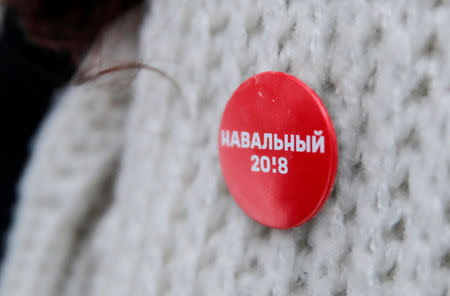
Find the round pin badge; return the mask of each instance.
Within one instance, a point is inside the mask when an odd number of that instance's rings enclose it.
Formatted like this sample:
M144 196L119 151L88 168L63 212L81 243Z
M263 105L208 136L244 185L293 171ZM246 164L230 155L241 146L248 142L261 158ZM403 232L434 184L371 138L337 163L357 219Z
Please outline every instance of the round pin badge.
M220 162L224 178L232 196L246 214L261 224L275 228L290 228L301 225L315 216L326 201L333 187L337 169L338 159L337 141L333 125L329 115L321 100L312 89L295 77L281 72L262 72L243 82L228 101L221 120L218 139Z

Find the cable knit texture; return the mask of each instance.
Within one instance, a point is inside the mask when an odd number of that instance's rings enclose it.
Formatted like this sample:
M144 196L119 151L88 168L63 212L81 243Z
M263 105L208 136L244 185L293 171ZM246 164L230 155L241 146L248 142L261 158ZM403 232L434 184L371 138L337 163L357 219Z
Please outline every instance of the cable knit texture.
M33 155L21 184L21 200L10 241L8 257L2 275L1 294L18 296L171 295L450 295L450 3L446 1L329 1L262 0L258 1L154 0L141 25L137 56L134 51L133 26L124 31L123 24L110 29L109 40L101 44L112 61L141 60L164 71L179 84L180 90L159 74L141 70L133 84L124 73L63 91L37 137ZM319 214L310 222L291 230L269 229L254 222L241 211L228 192L222 178L218 159L217 132L221 113L233 91L249 76L266 70L285 71L303 80L317 92L328 109L335 125L339 144L339 169L333 194Z

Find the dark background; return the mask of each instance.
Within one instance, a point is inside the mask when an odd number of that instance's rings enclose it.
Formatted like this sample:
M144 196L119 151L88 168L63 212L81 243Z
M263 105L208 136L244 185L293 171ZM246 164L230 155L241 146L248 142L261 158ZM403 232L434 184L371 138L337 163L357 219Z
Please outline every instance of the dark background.
M55 52L43 49L36 46L25 37L15 14L7 11L0 27L0 88L2 107L1 125L2 129L2 167L0 213L0 264L2 263L5 251L8 231L13 219L15 206L17 202L17 184L32 149L31 141L51 103L54 91L66 83L74 73L74 67L68 53Z

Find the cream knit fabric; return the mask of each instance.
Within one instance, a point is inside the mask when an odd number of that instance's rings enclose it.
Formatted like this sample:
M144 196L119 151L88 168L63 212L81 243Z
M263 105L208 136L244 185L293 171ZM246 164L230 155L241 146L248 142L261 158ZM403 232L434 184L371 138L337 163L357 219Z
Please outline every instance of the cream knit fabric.
M26 296L159 295L450 295L450 3L446 1L332 1L154 0L139 31L123 22L112 28L103 46L106 59L87 63L92 65L139 59L168 73L180 85L180 92L165 77L146 71L140 72L128 92L129 77L118 73L93 83L65 88L37 137L33 155L21 184L21 198L2 276L0 295ZM217 133L221 112L232 93L243 80L266 69L292 73L316 90L328 109L335 125L339 144L339 168L334 192L318 216L303 226L290 230L269 229L254 222L239 209L228 192L221 176L217 148ZM138 56L134 51L134 32L138 32Z

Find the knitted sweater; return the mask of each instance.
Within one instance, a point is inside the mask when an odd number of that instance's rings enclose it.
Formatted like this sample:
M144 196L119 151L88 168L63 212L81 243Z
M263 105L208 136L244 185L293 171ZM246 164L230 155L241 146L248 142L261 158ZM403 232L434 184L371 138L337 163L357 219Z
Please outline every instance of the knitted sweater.
M140 25L133 24L133 15L113 25L83 67L94 69L129 61L141 61L162 70L179 85L179 89L159 72L141 71L135 76L120 72L79 86L67 86L59 95L53 108L35 138L34 151L20 184L20 199L1 281L0 294L9 296L186 295L450 295L450 289L450 43L450 5L448 1L328 1L153 0ZM333 194L318 215L308 223L290 230L271 229L258 224L245 215L229 194L223 180L218 159L217 134L221 114L228 99L240 83L253 74L267 70L282 71L294 75L312 87L322 99L335 125L339 146L339 166Z

